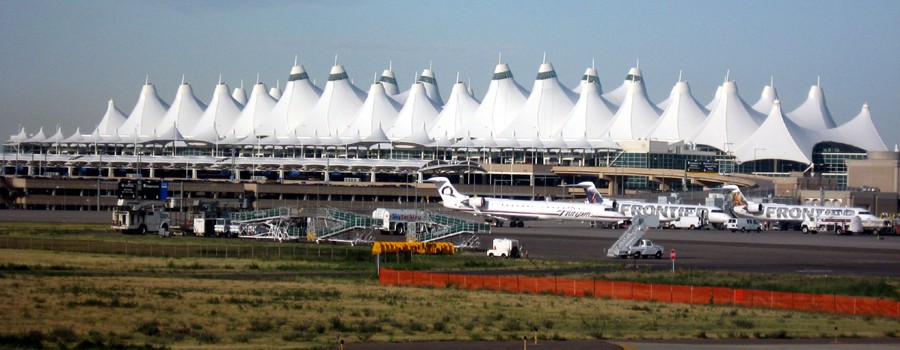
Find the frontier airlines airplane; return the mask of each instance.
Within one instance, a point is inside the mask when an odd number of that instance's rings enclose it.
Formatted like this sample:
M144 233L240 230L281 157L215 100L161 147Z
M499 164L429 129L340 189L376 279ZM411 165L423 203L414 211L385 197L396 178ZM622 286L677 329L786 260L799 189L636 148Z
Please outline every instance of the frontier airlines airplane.
M504 221L510 221L510 227L524 227L523 221L532 220L568 220L617 222L629 219L624 215L614 210L609 206L600 204L565 202L520 200L470 196L459 193L446 177L434 177L424 181L435 183L438 191L441 196L443 206L454 210L470 212L476 215L484 216L487 220L491 220L499 226Z

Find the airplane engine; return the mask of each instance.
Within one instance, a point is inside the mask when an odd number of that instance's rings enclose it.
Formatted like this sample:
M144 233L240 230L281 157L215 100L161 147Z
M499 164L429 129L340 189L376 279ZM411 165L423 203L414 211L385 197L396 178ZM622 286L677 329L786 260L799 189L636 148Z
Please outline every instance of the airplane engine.
M469 206L470 206L474 208L480 208L484 206L485 205L485 201L483 197L472 197L474 198L469 198L468 201Z
M746 207L748 212L756 214L762 213L764 210L762 203L757 203L749 202Z

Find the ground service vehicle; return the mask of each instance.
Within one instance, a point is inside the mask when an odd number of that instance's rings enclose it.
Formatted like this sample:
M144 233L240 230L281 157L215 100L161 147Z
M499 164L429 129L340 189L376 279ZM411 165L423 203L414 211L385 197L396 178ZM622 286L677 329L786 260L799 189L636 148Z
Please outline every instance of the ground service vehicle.
M733 218L728 221L726 225L726 229L731 230L731 232L742 231L740 232L754 231L761 232L762 228L760 223L754 219L744 218Z
M416 225L423 225L427 222L427 218L424 212L419 210L384 208L378 208L373 211L372 216L373 219L381 220L381 225L374 227L383 234L388 234L405 235L410 229L418 231Z
M662 245L655 245L651 240L647 239L639 239L634 245L629 248L627 252L627 256L630 256L636 259L639 258L643 258L654 257L658 259L661 258L665 249Z
M681 216L670 222L668 226L669 228L682 229L697 229L706 226L700 217L694 216Z
M846 217L833 217L829 216L825 217L810 218L804 221L801 225L801 232L805 234L810 233L815 234L819 232L833 232L839 235L858 233L864 233L866 230L863 225L862 219L858 216Z
M119 199L118 203L112 215L113 219L111 228L125 233L129 233L144 234L149 232L154 233L158 233L163 236L169 235L169 230L170 224L169 213L159 208L151 206L146 206L140 202L129 202L123 199Z
M523 247L520 245L518 240L512 239L500 238L502 239L494 239L493 242L492 248L486 252L489 257L500 257L505 258L510 257L517 258L521 257Z

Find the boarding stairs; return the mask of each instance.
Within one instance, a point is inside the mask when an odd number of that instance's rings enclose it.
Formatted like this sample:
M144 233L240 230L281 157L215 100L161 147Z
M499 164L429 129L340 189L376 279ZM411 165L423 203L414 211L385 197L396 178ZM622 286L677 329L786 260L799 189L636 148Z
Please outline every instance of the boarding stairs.
M659 220L657 216L653 215L642 215L632 218L632 223L629 227L607 251L607 257L619 257L627 254L629 248L641 239L651 227L657 227L659 224Z
M408 238L415 241L422 242L431 242L467 233L478 234L490 233L491 227L488 223L476 223L441 214L429 212L427 215L429 221L434 224L426 226L433 229L428 229L422 232L410 232Z
M240 232L239 237L251 239L285 241L299 239L301 233L299 228L294 226L292 222L292 210L288 207L277 208L244 212L235 212L231 213L231 223L240 226Z
M379 220L363 215L351 212L343 211L331 208L324 209L324 214L320 212L316 215L316 219L311 221L307 235L307 239L319 243L323 241L347 241L345 240L337 239L333 237L352 230L364 229L369 229L379 223ZM355 243L360 244L365 243L362 238L371 239L371 235L362 234L353 239Z

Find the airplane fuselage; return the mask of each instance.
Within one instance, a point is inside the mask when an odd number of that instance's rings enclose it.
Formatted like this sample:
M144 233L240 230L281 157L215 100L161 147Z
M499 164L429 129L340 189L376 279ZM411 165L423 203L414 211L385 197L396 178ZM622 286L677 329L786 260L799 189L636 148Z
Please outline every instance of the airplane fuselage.
M568 220L591 221L615 221L626 220L625 216L605 206L585 203L556 202L517 200L494 198L482 198L483 204L477 208L461 203L446 206L453 209L472 212L483 215L509 218L521 220Z
M627 202L617 202L617 210L627 217L633 217L637 215L658 215L660 222L665 222L672 221L684 216L706 216L708 221L715 224L724 224L732 217L719 208L697 205L673 204L665 204L625 201Z
M733 209L734 213L739 216L765 221L794 222L801 222L810 217L815 218L822 216L835 216L848 217L859 216L863 219L875 219L875 216L866 210L857 208L839 208L815 206L807 206L776 204L755 204L738 206ZM752 211L750 208L757 209Z

